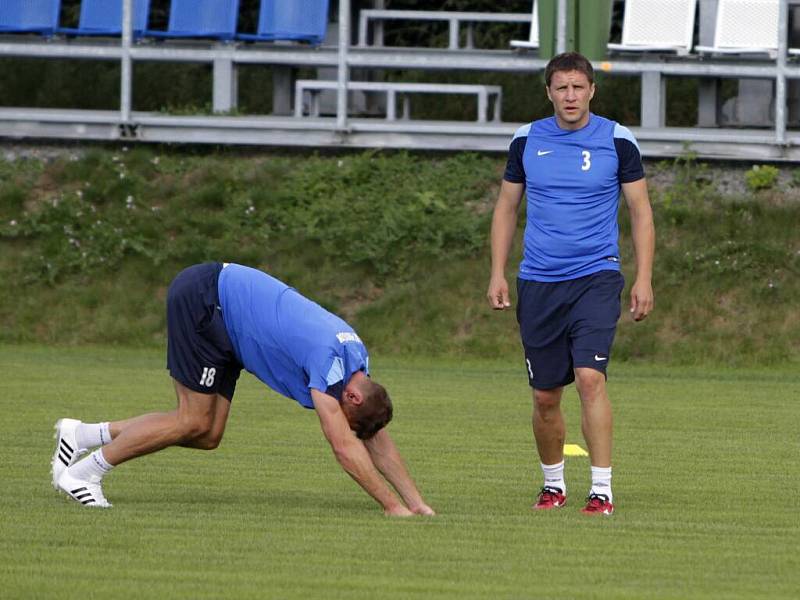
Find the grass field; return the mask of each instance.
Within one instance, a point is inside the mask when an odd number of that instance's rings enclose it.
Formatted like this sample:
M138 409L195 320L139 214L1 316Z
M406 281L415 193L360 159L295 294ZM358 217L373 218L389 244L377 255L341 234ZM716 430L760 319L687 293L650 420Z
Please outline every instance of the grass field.
M103 421L173 406L173 394L161 353L145 350L0 346L3 394L0 541L0 597L10 598L637 598L796 598L800 592L800 436L800 375L787 369L748 371L611 365L609 385L616 417L614 478L617 512L612 518L589 518L578 513L589 484L586 458L567 458L568 507L554 514L534 514L529 508L540 481L529 425L529 395L522 367L505 362L374 358L373 375L392 392L396 408L391 430L425 496L439 517L391 520L337 466L312 413L272 393L247 374L240 383L225 440L215 452L173 449L123 465L106 479L105 491L115 508L105 511L83 509L55 493L49 482L52 424L61 415ZM567 395L568 443L581 443L576 396L573 389Z

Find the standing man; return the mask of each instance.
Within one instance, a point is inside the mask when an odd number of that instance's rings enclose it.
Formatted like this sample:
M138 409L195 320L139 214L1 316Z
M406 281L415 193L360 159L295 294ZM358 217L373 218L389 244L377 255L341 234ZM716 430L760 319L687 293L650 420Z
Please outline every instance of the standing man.
M517 223L518 210L524 193L527 197L527 221L524 236L524 251L517 282L518 300L517 313L529 382L533 390L533 431L545 480L534 509L560 508L567 502L563 455L565 424L560 405L564 387L575 380L581 403L582 429L591 460L591 487L583 513L611 515L614 509L611 481L612 413L606 389L606 370L620 310L620 298L624 283L619 264L617 212L621 187L630 213L637 274L630 292L630 313L635 321L643 320L654 307L651 280L655 240L653 219L637 141L626 127L591 113L588 107L595 92L591 62L577 52L556 55L545 69L546 93L554 108L554 116L520 127L511 143L508 161L494 213L491 232L492 266L487 296L493 309L504 310L511 306L505 270Z
M121 421L87 424L74 419L60 419L56 425L56 448L52 462L53 486L87 507L110 507L101 488L102 478L113 468L125 461L175 445L214 450L221 442L240 370L244 367L272 389L310 409L315 409L323 432L342 468L391 516L434 515L419 493L389 433L383 428L392 418L392 404L384 388L369 378L368 353L357 333L345 322L265 272L234 264L207 263L184 269L171 284L167 295L168 367L177 393L177 408L170 412L148 414ZM78 460L87 450L99 446L89 457Z

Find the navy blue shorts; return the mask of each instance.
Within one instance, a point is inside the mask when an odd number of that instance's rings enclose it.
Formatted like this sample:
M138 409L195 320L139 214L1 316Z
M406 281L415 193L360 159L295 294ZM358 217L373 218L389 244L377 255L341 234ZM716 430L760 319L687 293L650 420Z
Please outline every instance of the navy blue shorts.
M581 278L559 282L541 282L518 279L517 319L519 323L529 382L533 388L545 390L566 385L574 381L574 367L592 368L605 374L621 309L621 295L625 279L619 271L604 270Z
M218 296L218 278L223 267L222 263L205 263L186 268L177 275L170 285L167 296L167 334L168 339L167 368L173 378L193 391L208 394L218 394L232 401L236 383L242 368L237 359L225 327Z

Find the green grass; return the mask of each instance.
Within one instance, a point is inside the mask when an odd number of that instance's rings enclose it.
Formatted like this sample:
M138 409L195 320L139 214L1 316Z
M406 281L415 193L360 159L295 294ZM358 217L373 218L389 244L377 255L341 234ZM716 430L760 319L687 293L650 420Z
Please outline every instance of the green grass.
M567 458L568 506L556 514L533 514L529 508L540 477L529 427L529 393L521 365L495 361L417 360L374 357L373 373L394 395L396 421L389 426L427 500L440 512L436 518L390 520L337 466L312 413L272 393L247 374L240 383L223 446L214 452L172 449L121 466L106 479L106 494L116 506L108 511L85 510L53 492L49 482L52 424L61 415L91 420L112 419L173 406L173 393L161 353L148 350L0 346L4 408L0 436L4 443L0 535L2 597L13 598L534 598L793 598L800 587L798 544L800 377L795 371L777 369L756 371L611 365L609 385L616 416L614 479L617 514L610 518L587 518L578 512L589 483L586 458ZM569 443L581 443L574 389L565 397Z

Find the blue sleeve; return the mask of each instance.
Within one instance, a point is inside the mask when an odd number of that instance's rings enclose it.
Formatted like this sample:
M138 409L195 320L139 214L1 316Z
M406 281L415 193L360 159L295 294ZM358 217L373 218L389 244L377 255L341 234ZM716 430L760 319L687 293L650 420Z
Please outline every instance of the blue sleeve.
M527 141L530 125L526 125L518 129L510 145L507 163L503 179L512 183L525 183L526 179L523 163L523 156Z
M329 349L323 349L322 351L315 354L310 355L307 363L306 370L308 377L308 388L315 389L328 394L327 390L343 382L344 376L344 366L342 358L337 356Z
M616 124L614 132L614 143L618 158L618 179L621 184L633 182L644 178L645 174L637 141L631 132L626 127Z

